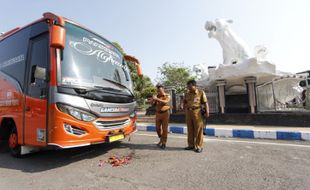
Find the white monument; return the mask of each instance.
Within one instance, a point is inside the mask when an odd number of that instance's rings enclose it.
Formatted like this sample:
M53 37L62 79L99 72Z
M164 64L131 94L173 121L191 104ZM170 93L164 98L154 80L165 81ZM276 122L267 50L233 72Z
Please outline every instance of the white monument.
M246 43L231 29L232 20L217 19L213 22L208 20L205 25L205 29L209 32L208 33L209 38L213 38L217 40L221 46L223 51L223 63L219 65L215 68L214 67L208 68L204 65L194 65L194 72L196 72L197 76L201 78L200 83L202 85L208 85L216 80L225 80L233 85L240 84L244 82L244 77L255 76L258 84L266 82L277 76L275 65L266 59L267 52L267 48L263 46L256 46L251 54L250 49ZM201 72L197 72L198 69Z
M198 79L198 84L201 86L212 87L217 87L219 95L219 102L220 112L224 113L225 103L225 94L229 93L236 94L248 94L249 98L249 105L252 113L255 113L256 99L255 86L271 81L276 77L284 75L284 73L276 71L276 66L267 59L266 56L268 52L266 47L261 45L257 46L251 51L247 44L231 29L232 20L216 19L214 22L210 21L206 21L205 28L208 33L209 38L213 38L217 40L221 46L223 51L223 63L217 66L209 67L203 64L196 65L192 68ZM293 91L290 95L286 94L279 95L277 101L287 102L288 100L301 93L302 89L299 86L297 81L289 83L285 83L286 87ZM273 90L275 94L281 94L280 90L283 85L281 85ZM286 76L289 73L285 73Z

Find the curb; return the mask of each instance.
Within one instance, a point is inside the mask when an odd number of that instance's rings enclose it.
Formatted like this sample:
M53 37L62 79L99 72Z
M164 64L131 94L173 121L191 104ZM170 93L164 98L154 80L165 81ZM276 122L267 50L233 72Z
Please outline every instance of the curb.
M238 129L234 129L212 128L208 128L208 127L204 129L204 134L207 136L223 137L238 138L243 138L264 139L285 140L299 140L310 141L310 132L285 131L266 130ZM172 133L181 134L187 134L187 127L184 125L173 125L173 124L169 126L168 132ZM157 130L156 129L155 125L147 124L137 124L137 129L140 131L149 131L154 132Z

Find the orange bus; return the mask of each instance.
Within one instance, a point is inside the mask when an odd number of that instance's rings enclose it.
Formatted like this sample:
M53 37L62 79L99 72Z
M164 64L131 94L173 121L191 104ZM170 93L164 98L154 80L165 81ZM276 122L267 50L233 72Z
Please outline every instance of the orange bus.
M0 141L6 142L13 156L18 156L45 148L70 148L120 140L136 131L136 117L135 108L136 104L133 92L133 85L127 63L128 59L136 65L138 75L141 75L141 69L138 60L131 56L125 56L109 41L92 31L70 20L51 13L44 13L42 18L24 27L12 30L0 36Z

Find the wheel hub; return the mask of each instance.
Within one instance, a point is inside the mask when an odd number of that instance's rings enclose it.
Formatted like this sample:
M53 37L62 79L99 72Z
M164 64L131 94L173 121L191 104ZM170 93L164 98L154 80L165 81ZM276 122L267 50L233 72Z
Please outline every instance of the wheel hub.
M17 134L16 133L12 133L9 138L9 147L12 149L14 149L17 145L18 144L17 139Z

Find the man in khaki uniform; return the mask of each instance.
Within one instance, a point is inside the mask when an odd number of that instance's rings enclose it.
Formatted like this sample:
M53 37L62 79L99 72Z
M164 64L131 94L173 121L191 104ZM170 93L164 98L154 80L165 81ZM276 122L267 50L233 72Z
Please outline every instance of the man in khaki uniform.
M170 107L169 103L170 101L170 97L169 95L165 93L164 88L162 85L157 85L157 96L153 96L152 100L156 107L156 119L155 117L156 123L156 129L158 136L160 139L159 143L157 144L160 148L165 149L167 140L168 130L169 119L170 113L169 114Z
M193 150L198 153L202 152L203 146L203 129L204 125L202 111L201 113L202 108L205 108L206 112L204 117L209 117L209 113L208 104L207 98L203 90L198 89L196 86L196 82L195 80L191 80L187 82L187 88L188 90L185 95L184 100L184 107L186 114L187 131L188 135L188 147L184 148L187 150Z

